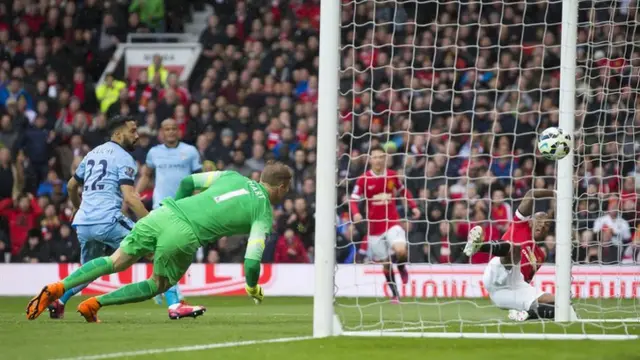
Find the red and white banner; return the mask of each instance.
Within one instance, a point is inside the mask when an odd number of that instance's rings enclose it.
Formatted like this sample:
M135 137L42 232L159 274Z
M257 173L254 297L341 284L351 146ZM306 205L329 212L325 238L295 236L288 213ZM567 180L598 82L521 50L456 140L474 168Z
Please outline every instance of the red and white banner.
M149 67L152 63L155 55L160 55L162 58L162 65L170 72L174 72L180 75L185 69L190 61L196 61L193 56L196 56L196 48L192 46L176 47L169 47L161 45L154 46L150 44L144 44L144 47L140 46L128 46L125 50L125 66L127 77L130 81L135 81L140 71Z
M411 265L410 270L410 283L399 288L403 296L423 298L433 297L464 298L487 297L482 281L483 265ZM572 292L576 298L640 298L640 268L636 266L581 266L572 268ZM244 295L244 277L242 264L193 264L180 284L182 293L186 295ZM33 295L46 283L55 282L65 277L80 265L74 264L0 264L0 296ZM314 296L314 266L307 264L263 264L260 280L267 296ZM340 265L335 275L337 296L354 297L385 297L388 291L379 266L371 265ZM132 268L120 273L102 277L94 282L85 290L84 294L98 294L114 290L120 286L148 278L152 273L152 266L148 264L136 264ZM555 272L553 266L543 266L535 277L534 286L551 293L555 292Z

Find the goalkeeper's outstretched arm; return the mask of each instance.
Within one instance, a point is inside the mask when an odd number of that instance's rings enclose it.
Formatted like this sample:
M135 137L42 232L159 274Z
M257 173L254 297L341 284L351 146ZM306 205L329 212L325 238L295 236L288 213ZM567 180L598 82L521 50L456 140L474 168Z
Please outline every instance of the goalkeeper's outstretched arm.
M251 231L248 242L244 262L244 269L246 285L246 290L249 296L253 298L256 303L260 303L264 297L263 291L258 282L260 274L260 268L262 257L265 247L265 241L271 229L271 219L259 219L252 224Z
M224 171L211 171L209 172L199 173L193 174L184 178L181 182L175 196L175 201L192 195L197 190L204 190L212 186L214 182L224 174Z

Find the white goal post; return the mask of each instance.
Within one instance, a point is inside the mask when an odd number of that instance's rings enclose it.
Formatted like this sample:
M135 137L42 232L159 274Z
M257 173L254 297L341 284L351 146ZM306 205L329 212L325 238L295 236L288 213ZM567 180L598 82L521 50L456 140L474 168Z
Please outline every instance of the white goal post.
M432 290L427 283L422 285L423 298L412 298L404 305L390 305L380 293L359 295L371 283L358 283L359 273L376 273L376 265L336 265L336 209L339 205L337 185L339 181L337 154L339 148L339 103L341 74L347 70L341 66L345 48L341 41L344 2L337 0L321 0L319 51L316 208L315 215L316 226L314 251L315 285L313 320L313 337L323 337L340 335L454 338L593 340L621 340L638 339L640 318L640 269L640 262L633 268L616 267L618 273L607 269L609 275L598 275L599 265L586 266L576 271L573 267L576 236L575 221L577 194L574 182L577 167L586 166L586 160L572 152L557 163L555 171L557 193L555 239L555 266L544 273L555 290L555 322L538 321L517 323L505 319L477 317L477 312L498 313L486 298L477 300L457 296L457 280L453 280L453 296L445 289L441 297L442 285L434 283ZM556 126L571 134L575 144L583 145L582 127L576 129L577 107L583 106L586 113L586 104L576 104L577 78L595 76L597 71L589 68L578 75L579 0L562 0L560 54L557 114L559 121ZM600 292L594 303L585 302L582 320L570 323L571 302L583 302L581 292L586 290L576 287L574 276L593 279L609 276L606 289L604 280L587 291ZM456 264L435 266L425 265L419 269L427 274L432 268L448 274L457 273L476 279L481 278L475 267ZM370 2L375 12L377 4L394 9L394 17L407 0L353 0L348 3L355 7ZM437 10L463 3L467 4L475 1L443 0L435 3ZM514 5L532 3L526 0L500 0L490 4L504 6L505 13L509 4ZM356 279L349 290L341 292L345 279ZM366 89L372 98L378 90L372 80ZM603 23L601 31L610 31L612 42L615 36L614 30ZM416 20L409 18L401 25L417 27ZM414 65L411 59L410 77L413 85ZM599 138L598 147L609 145ZM388 70L393 72L393 61L389 61ZM371 26L376 31L376 15ZM614 22L615 8L609 22ZM626 45L637 51L634 43ZM406 136L410 138L416 134L409 132ZM340 285L335 276L346 274L340 277ZM353 71L354 83L358 71ZM478 47L483 47L478 36ZM523 31L526 25L521 18ZM635 153L640 154L640 144ZM548 1L536 0L535 4ZM376 287L383 288L378 281Z

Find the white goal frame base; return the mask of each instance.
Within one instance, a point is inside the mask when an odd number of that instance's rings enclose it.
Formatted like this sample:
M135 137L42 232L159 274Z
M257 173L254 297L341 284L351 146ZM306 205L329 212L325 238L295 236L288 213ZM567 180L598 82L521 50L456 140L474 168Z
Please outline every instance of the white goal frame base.
M604 340L612 341L629 340L636 340L640 339L639 335L619 334L574 334L552 333L503 333L497 332L493 333L487 332L411 332L406 330L416 330L432 328L435 326L427 327L414 327L402 329L387 329L363 331L344 331L338 315L334 314L333 319L333 336L339 336L362 337L393 337L416 338L434 338L457 339L492 339L515 340ZM581 319L574 322L576 323L640 323L640 318L629 318L625 319ZM526 324L523 322L482 324L482 326L500 326L521 325ZM528 323L540 323L540 321Z

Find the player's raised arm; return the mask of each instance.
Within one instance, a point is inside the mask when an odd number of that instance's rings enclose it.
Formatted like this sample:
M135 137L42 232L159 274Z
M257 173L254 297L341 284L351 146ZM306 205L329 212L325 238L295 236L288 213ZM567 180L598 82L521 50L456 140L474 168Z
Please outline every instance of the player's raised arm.
M249 295L254 298L255 302L258 303L262 302L264 297L264 293L262 289L258 284L260 273L260 266L266 239L271 230L272 225L270 216L264 216L256 220L252 225L245 255L244 266L246 285L246 290Z
M186 177L181 181L178 189L175 196L175 200L177 200L190 196L197 190L204 190L212 186L214 182L224 174L224 171L210 171L212 172L197 173Z
M526 218L533 214L535 199L550 198L555 198L555 191L546 189L530 189L525 195L517 210L519 214Z

